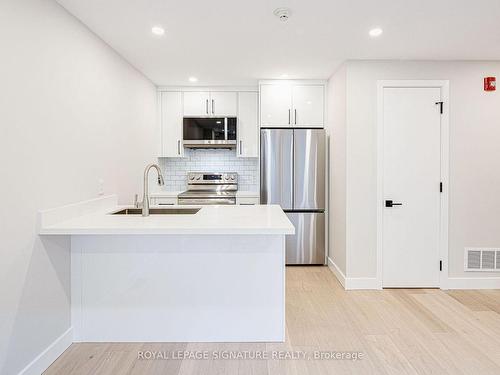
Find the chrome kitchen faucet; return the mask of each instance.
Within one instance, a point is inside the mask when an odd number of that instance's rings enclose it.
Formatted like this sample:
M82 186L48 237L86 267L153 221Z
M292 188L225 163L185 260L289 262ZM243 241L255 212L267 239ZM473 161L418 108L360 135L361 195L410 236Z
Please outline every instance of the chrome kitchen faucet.
M149 211L150 207L149 202L149 188L148 175L151 168L155 168L158 174L158 184L161 186L165 185L164 184L164 179L162 175L160 167L156 164L150 164L146 166L144 173L144 182L143 193L142 212L142 216L145 217L149 216Z

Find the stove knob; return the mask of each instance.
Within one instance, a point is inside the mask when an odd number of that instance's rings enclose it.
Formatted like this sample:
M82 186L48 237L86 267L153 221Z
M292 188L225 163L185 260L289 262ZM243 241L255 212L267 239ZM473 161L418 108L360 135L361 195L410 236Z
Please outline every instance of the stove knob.
M235 175L231 175L230 179L231 177L231 181L232 179L234 182L235 178Z
M197 175L199 176L196 176L196 180L200 180L201 179L201 175Z
M189 176L190 181L191 180L194 180L196 178L194 177L196 176L193 175Z
M229 178L229 175L225 174L227 175L224 175L224 179L227 180L229 180L230 176Z

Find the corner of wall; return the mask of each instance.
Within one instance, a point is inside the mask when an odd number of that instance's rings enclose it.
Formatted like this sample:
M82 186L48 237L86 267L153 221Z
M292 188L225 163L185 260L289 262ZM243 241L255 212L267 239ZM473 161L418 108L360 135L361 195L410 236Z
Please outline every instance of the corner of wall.
M345 195L346 191L346 154L345 150L346 142L346 66L344 62L328 80L327 91L327 129L330 135L329 188L330 201L329 236L329 249L328 253L329 259L335 265L334 269L338 269L339 272L345 276L346 272L346 249L345 245L346 233L345 223L346 219Z

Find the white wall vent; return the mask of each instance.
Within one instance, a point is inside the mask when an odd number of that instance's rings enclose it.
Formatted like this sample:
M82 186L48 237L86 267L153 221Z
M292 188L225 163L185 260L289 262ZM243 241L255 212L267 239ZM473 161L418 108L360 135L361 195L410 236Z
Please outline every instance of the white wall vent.
M500 272L500 248L465 248L464 271L477 271L496 272Z

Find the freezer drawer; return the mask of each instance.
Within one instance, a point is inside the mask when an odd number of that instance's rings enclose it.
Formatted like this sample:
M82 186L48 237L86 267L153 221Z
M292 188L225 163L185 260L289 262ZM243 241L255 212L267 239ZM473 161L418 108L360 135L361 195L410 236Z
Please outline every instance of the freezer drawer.
M294 129L294 210L325 210L325 161L326 157L325 132L323 129Z
M305 213L285 212L289 219L295 227L295 235L286 235L286 264L290 265L297 264L325 264L325 213Z
M261 129L261 186L260 195L262 204L278 204L284 209L293 209L293 203L293 131L289 129Z

